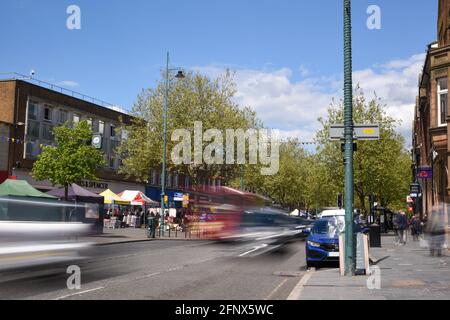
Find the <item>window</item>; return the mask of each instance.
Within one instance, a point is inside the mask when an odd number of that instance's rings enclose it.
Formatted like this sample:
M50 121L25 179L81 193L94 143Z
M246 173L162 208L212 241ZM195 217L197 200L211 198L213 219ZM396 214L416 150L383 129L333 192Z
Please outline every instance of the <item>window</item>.
M99 121L99 125L98 132L102 134L103 135L104 135L105 127L105 123L103 121Z
M53 130L53 125L47 124L43 124L43 129L42 138L47 141L53 141L54 139L52 132Z
M68 115L67 111L63 110L60 110L59 113L59 123L62 124L66 123L68 120Z
M92 127L93 134L94 133L99 133L99 121L95 120L93 120Z
M36 144L35 142L31 142L31 141L26 143L26 159L35 159L37 155Z
M115 137L116 136L115 127L116 126L112 125L110 127L110 135L111 137Z
M92 118L87 118L86 120L88 124L88 125L92 127L93 122Z
M446 120L448 113L448 79L446 78L440 78L442 79L438 79L438 112L438 124L439 126L443 126L447 125L447 120Z
M53 118L53 109L50 107L46 105L45 107L44 105L44 114L43 118L45 122L46 121L51 122Z
M80 121L80 116L76 114L73 114L73 122L75 125L79 123Z
M31 138L34 138L38 139L40 134L40 123L36 121L28 121L27 130L27 136Z
M121 135L121 139L123 140L127 140L128 138L128 131L126 129L122 129Z
M29 101L28 106L28 119L33 120L38 120L38 111L39 107L37 102L33 101Z

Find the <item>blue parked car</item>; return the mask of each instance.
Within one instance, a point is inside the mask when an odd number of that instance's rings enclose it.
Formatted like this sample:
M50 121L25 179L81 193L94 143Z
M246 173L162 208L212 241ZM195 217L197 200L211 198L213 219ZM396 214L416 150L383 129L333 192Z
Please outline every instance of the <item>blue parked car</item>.
M329 217L317 220L314 224L309 235L306 240L306 255L307 267L315 267L324 262L339 262L339 234L343 231L345 222L343 217L336 217Z
M325 262L339 262L339 234L345 231L345 216L330 216L317 220L314 224L306 241L306 255L307 267L315 267ZM354 223L354 233L368 233L370 229L355 222Z

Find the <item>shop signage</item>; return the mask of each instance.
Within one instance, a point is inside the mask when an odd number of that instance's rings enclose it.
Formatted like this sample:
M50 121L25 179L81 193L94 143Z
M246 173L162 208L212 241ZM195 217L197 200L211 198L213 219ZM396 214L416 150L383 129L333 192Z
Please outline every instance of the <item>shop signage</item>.
M419 167L417 174L417 176L419 179L423 179L428 180L432 179L432 168L430 167Z
M78 185L84 188L88 188L104 190L109 189L108 183L106 183L98 181L91 181L83 180L79 182Z

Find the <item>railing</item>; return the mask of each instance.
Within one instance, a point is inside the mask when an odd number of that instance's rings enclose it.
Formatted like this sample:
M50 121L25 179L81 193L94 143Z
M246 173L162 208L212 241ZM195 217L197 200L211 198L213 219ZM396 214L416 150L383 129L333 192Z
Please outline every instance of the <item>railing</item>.
M103 107L110 108L115 107L115 105L99 99L68 89L62 87L48 82L36 79L31 76L26 76L18 73L12 72L6 73L0 73L0 80L20 80L46 88L51 90L57 92L68 95L81 100L99 105Z

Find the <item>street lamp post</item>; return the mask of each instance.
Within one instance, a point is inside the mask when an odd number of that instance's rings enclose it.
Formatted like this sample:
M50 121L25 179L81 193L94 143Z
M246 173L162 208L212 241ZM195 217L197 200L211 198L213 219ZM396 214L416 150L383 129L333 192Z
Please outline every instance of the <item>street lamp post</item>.
M178 69L169 69L170 57L169 52L167 52L166 64L165 77L165 95L164 99L163 122L163 159L162 163L161 186L161 221L160 225L161 235L164 235L165 209L165 198L166 170L167 144L167 118L169 99L170 72L175 70L179 70L175 78L181 79L185 77L182 71Z
M353 213L354 191L353 180L354 176L353 171L353 111L352 60L352 42L351 19L351 0L344 0L344 124L345 154L345 239L345 274L348 276L355 276L355 240L353 230Z

